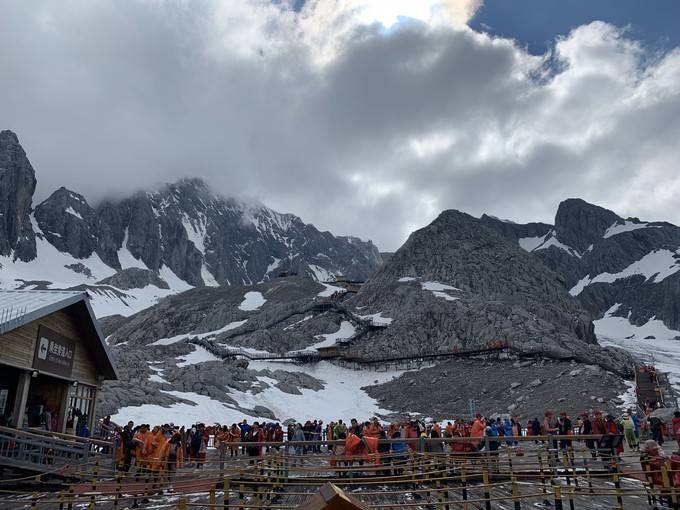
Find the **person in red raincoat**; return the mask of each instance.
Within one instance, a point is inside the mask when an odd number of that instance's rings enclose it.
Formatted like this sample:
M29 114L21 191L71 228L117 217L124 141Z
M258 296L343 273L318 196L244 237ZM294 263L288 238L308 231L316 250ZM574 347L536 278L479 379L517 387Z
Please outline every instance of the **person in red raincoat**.
M680 447L680 411L675 411L674 416L672 420L672 432L675 439L678 444L679 449Z

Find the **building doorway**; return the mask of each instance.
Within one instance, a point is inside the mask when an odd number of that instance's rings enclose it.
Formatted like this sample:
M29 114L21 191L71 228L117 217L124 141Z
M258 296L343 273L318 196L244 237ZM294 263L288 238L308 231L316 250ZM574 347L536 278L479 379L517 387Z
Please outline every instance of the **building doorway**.
M55 432L59 430L61 413L65 411L61 409L64 395L64 391L67 391L69 385L66 381L45 375L41 374L36 377L31 378L26 407L26 415L25 419L29 427L36 427Z

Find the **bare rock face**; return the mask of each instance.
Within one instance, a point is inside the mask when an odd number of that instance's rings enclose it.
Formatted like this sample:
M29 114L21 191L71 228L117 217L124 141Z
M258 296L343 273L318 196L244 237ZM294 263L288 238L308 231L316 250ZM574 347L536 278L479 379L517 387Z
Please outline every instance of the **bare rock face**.
M559 206L555 218L555 224L554 229L558 239L567 245L576 249L580 253L584 253L591 244L602 238L607 228L621 218L610 210L590 204L580 199L569 199L562 202Z
M534 223L518 224L483 216L482 222L514 243L519 243L522 238L536 238L536 244L531 253L559 276L559 281L580 303L593 318L599 318L617 304L614 315L628 319L632 325L640 326L652 319L662 320L670 330L680 330L680 228L667 222L646 222L633 217L625 219L608 210L577 199L569 199L561 203L556 214L554 226ZM613 281L598 281L598 275L622 275ZM639 274L637 267L646 267L647 274ZM546 225L537 230L536 225Z
M32 260L36 255L36 243L30 219L31 203L36 184L35 173L24 151L20 145L17 137L13 132L6 130L0 132L0 255L13 255L15 259L26 261Z
M84 197L65 188L61 187L35 208L35 218L46 240L60 251L69 253L77 258L87 258L94 252L98 245L97 226L97 220L95 212L88 204Z
M372 333L357 349L367 352L434 353L453 349L482 347L499 341L510 345L518 352L539 354L558 359L574 359L584 362L596 362L622 375L629 374L632 361L623 351L602 348L597 344L591 318L568 293L558 277L537 258L471 216L457 211L445 211L433 223L411 235L409 239L363 288L353 303L360 313L370 315L377 313L394 320L385 330Z
M321 231L292 214L281 214L260 204L249 204L215 195L201 179L184 179L152 191L142 191L122 200L108 200L92 208L82 195L62 187L34 208L37 229L35 233L30 218L32 198L36 185L35 174L15 134L4 130L0 135L0 253L26 262L36 259L36 234L60 251L78 259L86 259L95 254L107 265L119 271L137 267L159 274L163 268L168 268L180 279L192 286L228 284L250 284L273 278L282 273L303 275L324 281L341 274L352 280L366 280L382 263L380 252L371 242ZM84 262L75 262L66 266L85 277L89 269ZM131 281L129 272L121 277Z

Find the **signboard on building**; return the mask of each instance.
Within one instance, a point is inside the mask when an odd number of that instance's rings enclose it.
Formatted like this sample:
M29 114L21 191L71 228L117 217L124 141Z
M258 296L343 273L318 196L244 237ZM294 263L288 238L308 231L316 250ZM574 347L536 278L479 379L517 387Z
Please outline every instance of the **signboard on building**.
M75 340L66 337L40 324L38 331L38 335L33 363L33 368L40 371L64 377L71 377L75 352L76 344Z

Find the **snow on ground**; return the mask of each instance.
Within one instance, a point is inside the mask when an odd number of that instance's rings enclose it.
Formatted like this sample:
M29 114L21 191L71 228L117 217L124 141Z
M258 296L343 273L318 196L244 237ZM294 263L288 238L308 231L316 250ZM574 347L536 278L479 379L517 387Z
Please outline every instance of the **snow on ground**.
M213 275L208 268L204 262L201 268L201 276L205 285L213 287L220 286Z
M267 274L275 269L279 266L282 259L281 259L274 257L270 257L274 260L268 265L266 272L264 273Z
M187 333L157 340L149 345L170 345L189 338L198 338L202 339L216 336L222 333L238 328L247 322L247 318L246 320L236 321L230 323L219 329L203 333Z
M329 297L336 292L341 292L343 293L347 291L344 288L327 284L323 283L321 284L324 285L325 289L317 294L320 297Z
M229 405L206 396L191 392L163 391L168 394L188 401L193 403L178 403L168 407L164 407L154 404L146 404L139 406L131 406L120 409L117 414L111 417L112 421L119 423L125 423L130 420L136 423L171 423L188 426L198 422L203 422L207 424L219 423L223 424L240 423L245 417L250 422L263 419L260 417L252 416L228 406Z
M586 286L599 282L612 283L620 279L624 279L634 275L641 275L645 277L646 281L652 279L652 283L658 283L677 272L680 271L680 260L674 258L680 251L673 252L665 249L661 249L652 251L637 261L633 263L618 273L602 273L592 278L588 275L582 279L569 291L572 296L576 296L581 293Z
M411 282L416 280L416 278L412 277L402 277L398 279L399 284L400 283L404 283Z
M382 311L374 314L359 316L361 319L368 320L372 321L373 324L378 325L389 325L393 322L394 318L384 317L382 315Z
M243 302L239 305L238 309L245 311L253 311L258 309L267 301L260 292L256 291L250 291L245 294Z
M133 256L127 247L128 243L129 234L127 226L124 232L124 236L121 247L118 251L117 254L122 269L135 268L147 269L148 271L148 266L142 261Z
M199 219L195 220L191 218L185 213L182 216L182 223L187 234L188 240L191 241L199 252L204 255L205 251L204 240L206 235L205 220L206 222L205 216L199 213Z
M365 386L383 383L401 375L404 371L384 371L378 372L367 370L356 371L340 367L324 361L310 366L286 362L251 361L248 368L255 370L282 370L290 372L302 372L324 382L324 388L318 392L310 389L301 389L302 395L292 395L275 388L276 381L266 376L258 377L259 381L270 386L259 393L230 390L227 394L243 407L250 408L260 405L270 408L281 422L291 418L302 421L320 419L326 422L340 418L348 421L353 417L365 419L377 414L385 414L390 411L380 408L376 400L368 396L361 388ZM166 408L155 404L147 404L122 408L111 420L121 424L131 420L137 423L171 423L189 425L199 421L207 423L238 423L245 418L250 422L263 418L250 415L209 397L192 392L163 391L168 394L197 404L178 403Z
M37 258L29 262L24 262L20 260L13 261L13 255L5 256L0 256L0 287L8 289L20 288L23 284L22 280L29 281L43 281L50 282L47 288L64 289L86 283L93 283L114 274L115 270L104 263L95 252L89 258L79 259L58 250L43 238L36 236ZM66 267L75 264L81 264L91 271L91 278ZM34 222L34 230L41 234L38 224Z
M161 376L162 375L157 374L153 374L149 376L148 380L151 382L154 382L168 384L170 383Z
M605 232L603 236L605 239L625 232L629 232L634 230L646 228L661 228L657 225L650 225L645 222L637 223L629 220L625 220L624 223L615 223L610 226Z
M191 345L194 347L194 351L186 355L181 356L176 359L183 360L177 363L177 367L184 367L205 362L214 361L222 361L221 358L214 355L201 346L197 345Z
M292 363L280 362L253 361L249 365L250 369L259 370L264 369L303 372L324 382L324 388L318 392L310 389L301 389L302 395L291 395L273 387L255 395L250 392L239 392L234 390L229 394L243 406L251 408L257 405L262 405L272 410L277 417L283 421L289 418L303 421L317 419L321 419L326 422L340 418L348 421L353 417L365 419L376 414L383 414L390 412L380 408L376 400L368 396L361 388L365 386L386 382L404 373L397 371L378 372L367 370L357 371L340 367L325 361L310 365L300 365Z
M660 320L652 319L642 326L632 325L627 318L611 316L621 305L616 304L606 312L603 318L594 321L595 331L601 345L611 345L620 347L628 351L638 360L653 362L659 370L670 373L671 382L676 386L680 385L680 341L674 338L680 338L680 331L675 331L668 328ZM646 338L654 335L654 339Z
M331 272L324 268L314 264L308 264L309 269L311 270L313 274L315 279L319 282L332 281L335 279L335 274Z
M317 343L312 345L307 348L309 350L325 347L329 347L335 344L339 340L351 338L356 333L356 329L352 323L348 321L342 321L339 328L336 332L316 336L316 338L323 338L323 341Z
M544 238L544 241L533 249L532 251L546 249L552 246L556 247L565 251L571 255L576 257L581 258L580 253L576 250L560 242L557 238L555 232L551 230Z
M306 316L302 319L290 325L283 328L284 331L291 329L295 326L303 322L305 322L313 318L313 315L310 315Z
M451 296L444 291L451 291L449 290L457 291L461 291L461 289L448 285L439 282L432 281L422 282L421 285L422 289L425 290L431 291L435 297L440 297L445 299L448 301L454 301L460 298Z

